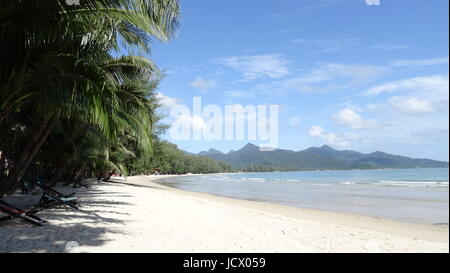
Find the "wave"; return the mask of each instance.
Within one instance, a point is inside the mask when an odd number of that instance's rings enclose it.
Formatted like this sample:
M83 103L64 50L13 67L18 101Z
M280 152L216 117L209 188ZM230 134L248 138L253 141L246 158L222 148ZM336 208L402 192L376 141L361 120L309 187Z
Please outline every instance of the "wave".
M379 183L405 183L418 184L422 183L427 184L444 184L448 185L450 183L447 181L414 181L396 180L380 180Z
M291 182L301 182L301 180L293 179L287 179L284 181Z
M315 183L311 185L318 186L331 186L332 184L327 183L329 184L325 183Z
M449 182L447 181L406 181L384 180L379 180L381 181L371 182L348 182L350 181L339 182L339 184L346 185L363 185L384 186L390 186L409 187L413 187L418 188L416 187L424 188L422 187L444 188L448 188L449 186Z
M286 182L289 183L297 183L302 182L302 180L294 179L272 179L272 181L275 181L279 183L279 182L286 183Z
M358 183L356 182L348 182L344 181L346 182L340 182L340 184L347 185L353 185Z
M254 182L263 182L266 180L263 178L244 178L246 177L240 179L244 180L248 180Z
M382 180L377 182L377 184L381 185L390 186L398 186L417 187L449 187L449 182L447 181L397 181L386 180Z

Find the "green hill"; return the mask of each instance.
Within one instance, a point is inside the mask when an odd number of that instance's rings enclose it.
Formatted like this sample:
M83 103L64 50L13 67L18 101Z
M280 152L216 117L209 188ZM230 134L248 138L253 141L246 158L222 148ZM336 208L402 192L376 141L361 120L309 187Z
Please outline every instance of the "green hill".
M370 154L366 154L350 150L338 150L326 145L319 147L313 147L299 151L295 151L280 149L276 149L272 151L260 151L258 146L249 143L242 148L236 151L232 151L226 154L213 149L197 154L229 163L234 168L246 171L278 171L330 169L363 169L386 168L416 168L439 167L448 167L450 163L446 162L426 159L417 159L384 153L378 151Z

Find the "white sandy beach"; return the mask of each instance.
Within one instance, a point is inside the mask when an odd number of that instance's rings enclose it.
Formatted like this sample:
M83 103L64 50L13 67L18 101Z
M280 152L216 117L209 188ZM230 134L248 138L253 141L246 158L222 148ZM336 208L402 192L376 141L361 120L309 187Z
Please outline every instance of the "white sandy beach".
M44 227L33 227L21 222L11 221L7 224L0 226L0 252L198 252L449 252L449 233L448 226L431 226L401 223L388 220L287 207L279 205L248 201L236 200L204 194L188 192L170 188L151 182L156 179L168 176L129 177L126 182L119 178L113 183L92 183L89 189L83 188L77 190L82 211L76 211L69 208L50 209L38 214L50 222ZM19 204L25 197L19 195L6 198L12 203ZM36 195L26 201L32 204L40 197ZM70 193L71 188L59 188Z

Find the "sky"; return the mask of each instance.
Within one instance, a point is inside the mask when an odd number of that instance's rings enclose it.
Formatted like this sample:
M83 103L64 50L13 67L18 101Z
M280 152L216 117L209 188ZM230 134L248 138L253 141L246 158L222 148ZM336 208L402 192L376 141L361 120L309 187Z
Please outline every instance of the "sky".
M170 125L179 119L170 115L171 107L179 103L193 108L193 97L200 97L202 105L213 104L225 109L225 105L278 105L278 148L296 150L326 144L337 149L349 149L367 153L377 151L408 156L449 161L449 71L448 0L381 0L372 2L380 5L368 5L369 0L199 0L192 1L181 0L181 24L176 36L170 43L153 42L150 57L166 74L157 91L162 104L161 113L166 115L164 122ZM212 148L226 152L239 149L248 142L259 144L258 140L178 140L168 131L163 137L187 151L195 153ZM205 117L190 116L182 122L205 123Z

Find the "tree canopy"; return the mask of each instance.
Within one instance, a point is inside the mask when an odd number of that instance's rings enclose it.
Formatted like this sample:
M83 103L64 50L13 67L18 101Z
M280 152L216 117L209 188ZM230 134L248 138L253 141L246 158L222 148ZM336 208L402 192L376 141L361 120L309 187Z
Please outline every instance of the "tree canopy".
M0 196L13 190L33 172L39 172L39 176L56 183L58 181L75 182L85 176L95 176L107 179L114 173L150 173L153 167L161 168L165 173L206 172L218 171L227 166L209 159L185 156L174 146L159 139L158 133L163 126L159 124L160 118L156 112L158 106L155 91L162 76L156 65L145 56L150 52L151 40L168 41L174 37L178 26L180 13L178 0L82 0L79 5L67 5L66 0L5 0L0 3Z

